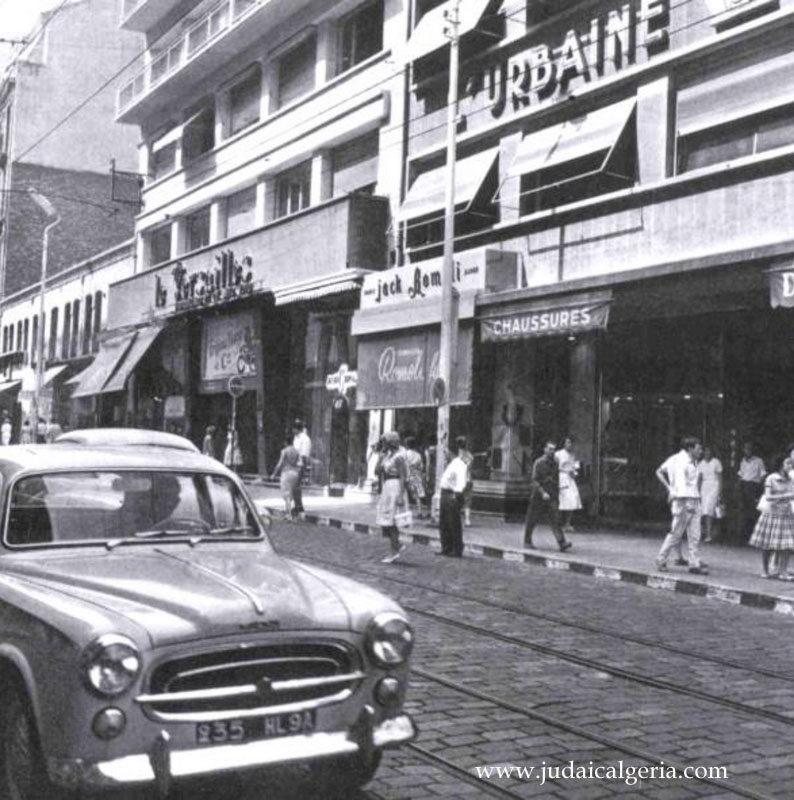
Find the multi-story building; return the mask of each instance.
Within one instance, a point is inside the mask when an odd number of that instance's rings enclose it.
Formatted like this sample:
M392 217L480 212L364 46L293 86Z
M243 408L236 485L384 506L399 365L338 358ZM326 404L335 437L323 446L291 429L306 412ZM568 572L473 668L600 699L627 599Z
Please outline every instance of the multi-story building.
M458 393L452 432L471 435L477 453L475 490L482 508L520 509L532 461L547 440L573 435L586 502L606 516L651 517L665 512L665 500L653 472L686 432L702 436L724 463L726 500L731 498L743 439L755 440L765 457L794 438L794 226L794 2L790 0L652 0L532 1L463 0L461 4L455 248L462 270ZM408 183L396 223L412 273L434 275L443 235L443 198L449 46L444 34L446 3L417 0L408 49L411 75L405 125ZM413 407L394 411L397 428L419 432L433 429L425 376L409 367L426 344L405 324L415 299L406 294L380 326L369 310L366 285L354 327L371 358L359 362L358 381L376 408L401 406L390 388L398 378ZM494 250L518 263L521 283L513 291L482 291L471 301L466 264L486 265ZM377 280L369 278L371 298L377 296Z
M71 0L43 16L20 52L10 62L0 80L0 265L0 296L10 295L40 280L42 232L47 220L27 194L31 186L49 198L62 220L50 243L47 268L50 275L128 239L132 233L134 206L111 203L110 161L115 158L119 170L136 170L137 130L132 126L113 125L115 94L112 78L140 52L141 36L118 29L117 9L103 0Z
M402 49L407 35L403 0L124 0L121 27L146 34L147 50L142 70L119 89L117 121L141 126L140 172L146 176L142 211L137 220L138 273L111 288L109 314L123 337L138 329L148 331L148 344L128 353L122 368L110 357L97 368L96 382L109 381L123 415L142 425L141 406L153 392L161 401L152 409L154 425L176 427L200 442L208 425L218 427L217 451L222 452L234 412L245 472L272 470L291 423L298 417L306 421L313 441L313 478L320 482L355 482L365 474L369 420L351 411L350 379L357 366L350 325L364 274L386 267L396 256L396 235L390 220L400 195L403 156L402 113L405 91Z
M71 427L95 424L93 392L88 395L81 383L81 374L94 360L108 325L108 291L111 284L133 273L134 240L130 240L62 270L49 280L44 298L45 336L39 411L42 419ZM12 417L15 430L19 431L22 417L29 417L36 384L37 347L41 297L38 283L5 297L0 335L0 360L3 381L0 385L0 407ZM120 425L124 420L113 420L111 410L99 418Z

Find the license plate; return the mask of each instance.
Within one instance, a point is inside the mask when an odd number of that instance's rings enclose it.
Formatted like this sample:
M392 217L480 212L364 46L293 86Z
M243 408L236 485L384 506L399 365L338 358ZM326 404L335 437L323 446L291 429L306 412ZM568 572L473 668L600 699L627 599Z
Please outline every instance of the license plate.
M283 737L311 733L316 729L316 710L308 710L297 712L251 718L223 720L199 723L196 726L196 742L201 745L241 743L252 740Z

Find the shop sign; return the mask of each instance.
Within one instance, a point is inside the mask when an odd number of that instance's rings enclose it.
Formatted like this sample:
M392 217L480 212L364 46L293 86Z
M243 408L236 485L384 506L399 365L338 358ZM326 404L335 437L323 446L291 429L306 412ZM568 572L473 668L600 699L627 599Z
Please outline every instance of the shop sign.
M486 100L494 117L499 118L506 112L518 112L532 105L559 98L570 93L572 85L591 83L608 74L638 63L640 48L650 57L669 48L670 0L630 0L602 14L581 22L565 31L561 30L547 40L502 57L500 61L475 67L476 71L465 77L465 95L461 103L461 115L469 115Z
M358 409L434 406L432 388L439 375L440 329L434 328L395 335L363 337L359 340L357 403ZM471 326L459 328L456 364L452 384L451 403L469 403L471 398L471 377L473 330Z
M769 273L770 293L770 301L772 308L790 308L794 307L794 265L791 269L785 270L781 270Z
M215 266L208 269L189 271L180 260L171 271L171 282L170 288L160 275L155 276L154 305L156 309L165 309L172 303L176 312L182 312L201 307L213 306L235 300L253 293L253 259L248 255L239 260L232 249L226 249L214 255Z
M256 376L256 337L255 316L253 312L241 312L241 313L212 317L203 320L203 354L202 377L203 381L224 380L234 376Z
M167 419L172 419L185 417L186 405L184 396L174 395L165 397L164 408L164 417Z
M586 304L574 304L551 309L541 309L485 318L481 322L482 341L505 341L555 335L571 335L590 330L603 329L607 326L610 304L602 302Z
M337 392L343 396L351 389L355 388L357 385L358 376L356 371L350 370L347 364L342 364L339 368L337 372L330 374L326 377L326 390L333 392Z
M362 310L409 303L431 297L441 297L443 259L437 258L414 265L408 265L371 273L365 276L361 294L360 306ZM453 284L462 294L482 291L496 279L500 284L493 289L515 288L517 277L517 257L516 253L487 249L479 249L456 254L453 267Z

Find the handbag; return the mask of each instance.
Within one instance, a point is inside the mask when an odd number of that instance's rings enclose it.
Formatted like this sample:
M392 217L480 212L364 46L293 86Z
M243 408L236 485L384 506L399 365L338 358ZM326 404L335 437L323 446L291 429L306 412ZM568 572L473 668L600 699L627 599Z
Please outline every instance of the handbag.
M717 519L721 519L725 518L726 514L726 510L725 503L721 500L716 503L714 517Z
M394 518L394 525L399 528L411 528L413 524L413 518L411 510L407 509L405 510L396 512Z
M771 510L771 506L769 501L765 495L759 499L756 509L761 513L766 513Z

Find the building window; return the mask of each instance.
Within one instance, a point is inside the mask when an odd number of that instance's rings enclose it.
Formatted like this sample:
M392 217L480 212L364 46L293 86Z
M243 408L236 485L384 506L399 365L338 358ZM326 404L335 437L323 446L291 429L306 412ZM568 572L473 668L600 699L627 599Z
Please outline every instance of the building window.
M316 35L310 35L278 59L278 106L281 108L314 89L315 83L316 49Z
M280 175L277 179L276 202L276 218L295 213L309 206L310 202L311 174L311 162L307 161L299 166Z
M10 352L14 350L14 324L10 324L8 332L8 344L7 351Z
M102 327L102 313L103 297L101 291L97 291L94 296L94 321L93 330L94 334L92 344L92 352L96 352L99 347L99 340L98 335Z
M215 107L204 102L199 105L193 107L192 113L188 111L188 117L182 127L182 156L183 164L187 164L213 149L215 145Z
M23 343L23 323L21 319L17 324L17 334L16 338L17 344L17 350L20 351L24 348L22 347Z
M678 172L681 173L722 163L748 156L756 155L776 148L794 145L794 104L746 119L714 127L678 138Z
M72 331L70 349L70 357L73 358L78 355L80 316L80 300L78 299L72 303Z
M256 203L256 186L252 186L227 198L227 216L226 237L233 237L244 233L253 229L255 225Z
M29 319L24 319L22 347L21 348L24 352L24 363L27 364L29 359L28 357L29 353L29 341L30 323Z
M383 0L376 0L365 4L344 18L341 27L340 60L339 73L344 72L380 51L383 45Z
M170 223L157 229L146 235L145 242L147 246L145 247L147 266L150 266L170 260L171 256L171 249L172 227Z
M84 330L82 346L82 354L85 355L89 354L91 350L92 338L93 308L93 300L92 295L88 294L85 298L84 311Z
M210 208L207 207L188 216L185 221L185 251L190 252L207 246L210 242Z
M61 347L61 358L65 360L69 358L70 348L71 324L71 304L67 303L64 307L63 329Z
M257 65L250 70L246 76L232 87L229 92L229 135L233 135L254 124L260 120L261 87L261 67Z
M379 137L379 132L376 130L334 149L331 153L333 181L333 196L338 197L354 191L373 192L377 181Z
M55 360L56 356L58 323L59 319L59 312L57 307L51 310L50 319L50 334L48 350L48 356L49 360Z
M172 142L152 152L150 167L150 175L153 180L157 180L167 175L176 169L176 154L177 146L176 142Z

